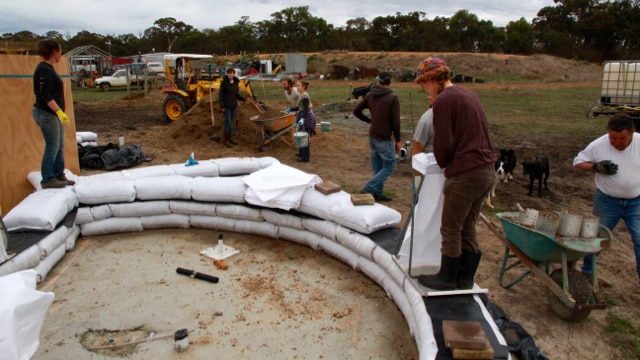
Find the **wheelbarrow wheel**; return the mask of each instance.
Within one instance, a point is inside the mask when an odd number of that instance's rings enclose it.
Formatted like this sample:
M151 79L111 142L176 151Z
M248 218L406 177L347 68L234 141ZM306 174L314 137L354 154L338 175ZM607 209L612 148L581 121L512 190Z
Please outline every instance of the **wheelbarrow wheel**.
M589 299L593 299L593 288L588 279L579 271L575 269L569 269L568 274L568 278L569 292L577 304L586 304ZM549 304L553 312L562 319L573 322L578 322L588 317L592 309L588 308L584 309L579 309L575 307L569 307L547 287L546 291ZM562 269L557 269L550 274L551 279L562 287Z
M260 150L263 151L268 151L274 148L275 139L273 139L269 136L267 135L263 137L260 142Z

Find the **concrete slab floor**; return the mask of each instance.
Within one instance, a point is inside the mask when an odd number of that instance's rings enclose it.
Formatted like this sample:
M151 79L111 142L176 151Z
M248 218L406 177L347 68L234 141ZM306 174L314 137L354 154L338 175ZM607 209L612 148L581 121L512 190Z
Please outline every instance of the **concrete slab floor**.
M34 359L210 359L417 359L418 352L402 313L381 288L363 274L324 253L290 242L245 234L224 233L224 244L241 251L225 260L228 270L219 270L208 257L200 255L201 250L216 246L219 232L201 229L165 229L128 234L117 234L78 238L76 245L52 270L37 289L56 293L55 301L49 309L40 334L40 345ZM177 274L179 267L218 277L217 284ZM184 328L188 329L188 347L183 351L176 351L173 333ZM122 344L147 338L152 331L155 337L167 337L131 345L91 351L87 348Z

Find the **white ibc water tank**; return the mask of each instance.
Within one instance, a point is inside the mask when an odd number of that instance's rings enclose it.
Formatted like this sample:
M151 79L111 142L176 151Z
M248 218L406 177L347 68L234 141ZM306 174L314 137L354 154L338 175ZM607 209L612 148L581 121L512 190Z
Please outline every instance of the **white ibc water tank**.
M605 63L603 73L601 99L602 103L614 105L621 105L640 106L640 61L618 61L616 62L609 62Z

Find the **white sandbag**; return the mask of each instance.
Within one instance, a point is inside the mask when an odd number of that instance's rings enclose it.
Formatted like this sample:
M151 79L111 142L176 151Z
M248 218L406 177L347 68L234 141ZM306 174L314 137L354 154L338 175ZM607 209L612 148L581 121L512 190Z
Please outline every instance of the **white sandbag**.
M191 215L195 215L216 216L216 204L212 203L192 201L170 200L169 204L170 212L176 214Z
M244 195L247 185L242 181L242 177L238 176L239 177L196 177L191 183L191 195L194 200L200 201L222 203L245 203Z
M302 220L299 216L292 215L285 213L280 213L272 210L266 209L262 209L262 215L265 221L272 224L277 226L281 226L303 230L305 229L302 225Z
M73 191L54 191L47 189L30 194L11 210L7 214L3 219L8 231L20 230L29 230L52 231L76 205L76 199Z
M378 245L370 239L358 233L352 232L347 236L338 236L336 240L339 243L353 251L359 255L367 258L372 260L372 255L373 251Z
M91 209L91 207L88 207L84 206L86 207L81 207L77 209L75 220L74 219L75 224L80 225L95 221L94 220L93 215Z
M222 231L228 231L233 232L236 220L222 217L214 216L216 217L209 216L195 215L191 215L190 218L191 227L208 229Z
M134 185L136 192L136 200L154 200L187 199L191 199L191 183L194 178L180 175L167 175L169 176L139 178L134 180Z
M38 191L43 190L41 184L42 176L40 171L32 171L27 175L27 179L37 192ZM68 169L64 169L64 173L67 179L77 181L78 175L75 174ZM70 190L73 188L70 186L63 188L66 190Z
M80 136L76 134L76 144L82 144L83 141L81 136Z
M279 164L280 162L277 158L271 157L259 157L261 158L256 158L256 160L259 164L261 169L267 168L268 167L274 164Z
M98 143L96 142L82 142L81 145L83 147L91 147L91 146L93 147L98 146Z
M158 215L166 215L171 214L169 207L169 200L164 201L160 200L158 201L138 201L130 203L123 203L109 204L111 211L113 217L118 217L122 218Z
M218 204L216 208L216 214L219 216L240 220L248 220L260 222L264 220L260 209L250 208L246 206L233 204Z
M398 307L405 318L405 319L412 335L415 332L416 328L416 318L415 320L413 309L412 309L408 299L402 288L387 278L384 283L384 285L387 289L388 294L389 294L394 302Z
M71 228L67 228L66 226L60 226L60 227L43 238L36 243L36 246L40 249L41 255L41 259L48 257L54 250L64 243L66 239L71 231Z
M112 217L113 216L110 205L108 204L102 204L104 205L99 205L91 207L91 210L94 221L97 221Z
M338 259L345 263L354 269L357 269L358 255L353 252L340 244L326 238L322 238L319 244L321 250L337 259Z
M78 143L87 142L93 142L97 141L98 137L98 135L94 132L76 132L76 137L79 137L81 140L82 141Z
M36 279L38 283L42 282L46 277L49 272L65 255L66 251L64 243L61 244L50 252L47 257L40 261L35 268L37 275Z
M320 250L320 241L324 238L317 234L307 231L284 227L280 227L278 232L279 238L285 240L294 242L303 245L305 245L315 250Z
M100 178L80 177L75 186L75 191L77 195L78 201L82 204L92 205L97 204L106 204L126 202L133 202L135 199L135 191L134 182L121 176L119 177L115 176L112 178Z
M142 226L144 230L164 228L190 228L190 218L188 215L174 214L169 214L167 215L143 216L140 218Z
M106 172L94 174L86 176L81 176L78 178L84 181L104 181L117 180L126 179L121 171L109 171L111 172Z
M231 157L226 158L214 159L211 160L218 166L219 170L219 176L231 176L246 175L252 173L261 169L260 162L254 158L244 157L246 158Z
M358 263L357 268L368 277L379 285L382 284L383 280L388 277L387 273L374 262L370 260L363 257L358 257Z
M392 255L385 250L381 247L377 247L373 250L372 257L373 261L377 263L386 273L390 275L397 284L401 285L404 280L406 276L402 270L394 260Z
M41 258L41 252L39 248L35 245L29 247L13 257L13 258L1 264L0 265L0 276L2 276L16 272L28 269L32 269L40 262Z
M309 231L320 235L328 238L331 240L336 241L336 231L342 227L332 222L327 220L314 218L310 218L306 217L301 219L303 225L305 229Z
M191 177L193 178L198 177L219 177L219 169L217 165L211 160L198 160L199 164L195 165L187 166L183 163L179 164L174 164L168 165L172 168L176 175L181 175Z
M436 359L438 348L433 331L433 325L430 317L427 312L423 297L420 294L414 287L405 287L405 293L413 311L415 320L416 328L413 333L421 359Z
M376 203L374 205L354 206L349 199L348 203L344 202L336 203L330 208L331 220L339 224L364 234L370 234L381 229L392 227L398 225L401 220L401 214L396 210L380 204Z
M245 220L236 220L234 227L234 232L246 234L251 234L264 236L269 237L274 239L278 239L278 227L274 225L267 222L261 221L260 222Z
M46 315L47 311L56 296L51 292L46 293L36 290L36 271L31 269L0 277L0 297L3 301L0 305L0 352L3 359L31 359L38 349L41 327Z
M305 191L299 205L295 210L326 220L331 220L330 215L330 208L335 203L350 201L350 195L343 191L341 191L327 195L321 193L313 188L310 188Z
M175 175L175 171L168 165L153 165L155 166L138 167L138 168L122 170L123 177L133 180L141 178L150 177L158 177L171 175Z
M297 208L303 195L306 190L323 181L317 175L309 174L289 166L282 164L274 164L267 168L256 171L244 177L243 180L248 187L245 193L245 201L250 204L264 207L277 208L288 210L292 208Z
M80 227L76 225L74 225L71 232L70 233L65 241L65 247L66 251L70 251L74 249L75 245L77 239L80 234Z
M139 217L123 218L113 217L110 218L82 225L81 226L81 234L84 236L89 236L117 233L134 232L142 232L143 228Z

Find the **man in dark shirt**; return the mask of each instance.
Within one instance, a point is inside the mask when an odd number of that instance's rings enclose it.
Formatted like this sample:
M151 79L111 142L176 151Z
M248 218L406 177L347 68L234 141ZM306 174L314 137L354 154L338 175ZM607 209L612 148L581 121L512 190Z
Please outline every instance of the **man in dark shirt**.
M381 72L377 78L377 82L352 112L359 119L369 124L369 139L373 177L369 181L362 189L362 193L372 194L377 201L391 201L392 199L384 195L384 182L395 172L396 164L396 154L400 149L400 108L398 96L388 87L391 83L391 74L387 72ZM368 109L371 117L366 116L362 111Z

